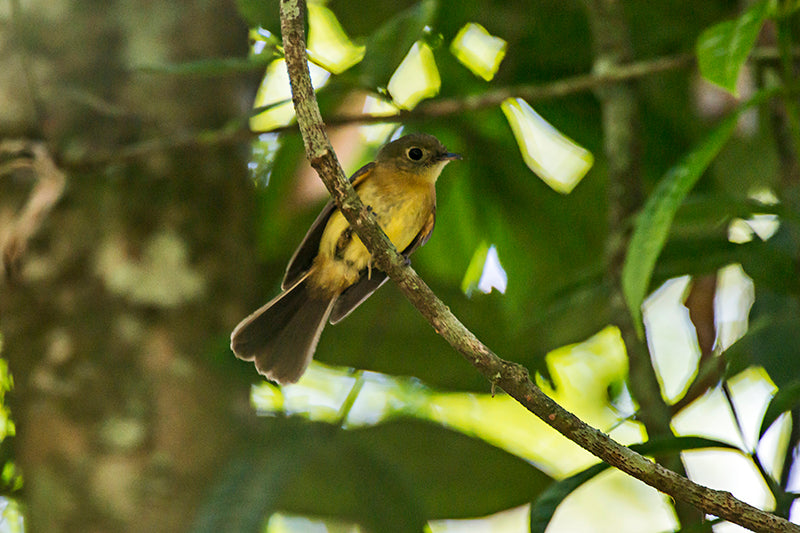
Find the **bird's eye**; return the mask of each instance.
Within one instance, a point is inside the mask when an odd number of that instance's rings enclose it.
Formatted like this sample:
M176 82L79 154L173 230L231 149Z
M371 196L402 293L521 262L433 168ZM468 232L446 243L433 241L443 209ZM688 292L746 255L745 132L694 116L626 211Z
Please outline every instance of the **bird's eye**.
M408 150L407 154L410 159L414 161L418 161L422 159L424 154L423 153L422 149L421 149L417 147L413 147Z

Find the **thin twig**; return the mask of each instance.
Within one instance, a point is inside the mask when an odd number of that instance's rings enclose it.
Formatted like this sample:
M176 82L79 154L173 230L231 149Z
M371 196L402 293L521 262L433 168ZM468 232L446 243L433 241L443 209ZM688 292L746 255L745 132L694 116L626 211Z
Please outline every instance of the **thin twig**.
M800 532L800 527L738 500L728 492L713 490L699 485L656 464L615 441L562 408L531 382L527 369L518 364L500 359L460 322L403 259L377 224L372 214L365 209L345 177L327 137L311 83L306 59L304 28L305 0L280 0L282 38L297 116L307 155L344 215L371 253L377 266L386 272L441 336L446 340L492 383L500 387L530 411L571 440L609 464L661 491L707 512L756 531Z
M680 54L624 65L600 74L595 73L576 76L542 84L533 84L502 88L464 97L436 99L425 102L410 111L401 110L397 114L384 116L368 114L345 114L328 117L325 122L329 126L419 121L497 106L507 98L522 98L531 103L565 97L622 81L638 79L659 73L688 67L694 64L694 57L689 54ZM268 131L252 131L249 127L249 116L220 130L196 132L184 132L161 138L150 139L110 152L98 152L62 161L64 168L84 170L115 163L123 163L169 149L234 144L264 133L281 133L296 131L297 124L278 127ZM282 103L278 102L252 111L253 115Z
M33 160L17 158L14 164L7 165L2 172L23 168L30 168L34 173L36 181L26 204L16 219L0 235L0 253L4 275L9 280L14 280L18 272L20 263L31 238L38 230L47 215L61 197L66 183L65 175L56 165L45 145L40 143L21 143L11 141L0 144L0 152L9 152L30 151Z
M383 116L368 114L346 114L329 116L325 122L328 126L420 121L498 106L506 98L522 98L531 103L561 98L618 83L645 78L657 74L692 67L696 60L693 54L678 54L622 65L617 65L603 72L580 75L540 84L530 84L498 89L461 97L436 99L424 102L411 111L402 110L393 115ZM217 131L184 132L161 138L151 139L110 152L98 152L60 161L64 168L72 170L85 170L141 158L167 149L216 146L234 144L265 133L282 133L296 131L297 125L291 124L266 131L252 131L249 127L249 117L282 103L278 102L252 111L250 115ZM763 47L754 50L751 55L752 60L760 64L767 64L779 61L779 53L775 48ZM800 50L795 50L793 56L800 56Z

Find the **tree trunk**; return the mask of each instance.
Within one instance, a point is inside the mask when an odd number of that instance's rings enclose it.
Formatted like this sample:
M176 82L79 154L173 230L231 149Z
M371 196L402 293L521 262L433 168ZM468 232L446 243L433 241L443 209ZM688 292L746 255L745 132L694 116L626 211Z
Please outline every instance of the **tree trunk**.
M65 187L53 209L24 220L24 204L36 209L37 188L48 176L20 165L12 174L0 175L0 241L6 265L0 296L2 349L16 381L11 412L17 423L14 457L23 470L28 531L186 531L232 447L246 434L241 423L249 412L246 383L236 374L226 341L230 328L249 306L244 290L252 291L255 270L249 229L252 197L244 143L209 147L197 140L196 132L221 126L246 112L254 83L238 75L208 77L149 70L142 67L204 59L247 55L247 29L237 17L234 1L35 0L22 3L14 0L5 26L12 29L0 37L0 71L0 100L7 102L0 117L0 136L40 138L65 174ZM135 156L124 147L159 138ZM22 149L23 161L32 154Z

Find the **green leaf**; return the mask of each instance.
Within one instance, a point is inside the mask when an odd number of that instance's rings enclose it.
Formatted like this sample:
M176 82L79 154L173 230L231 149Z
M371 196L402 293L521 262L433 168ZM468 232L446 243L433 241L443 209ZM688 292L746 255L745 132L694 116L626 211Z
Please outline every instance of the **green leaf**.
M634 229L628 248L622 273L622 286L625 299L639 335L643 336L641 306L648 292L656 262L664 246L676 213L688 194L728 140L735 128L740 115L746 110L763 102L774 95L777 91L773 89L760 92L721 122L700 145L684 157L682 161L667 171L646 202L642 211L636 218Z
M275 35L280 35L280 31L279 11L277 3L273 2L266 2L262 0L236 0L236 5L239 13L249 26L253 28L260 27L266 29Z
M527 461L476 438L430 423L415 420L401 419L376 426L343 432L343 438L357 444L364 452L390 465L401 481L411 487L424 508L426 519L467 518L486 515L524 504L536 498L553 480Z
M465 273L461 286L461 289L469 298L477 287L483 272L484 266L489 249L487 241L482 241L475 250Z
M598 463L572 476L553 484L544 491L531 506L531 516L530 520L532 533L544 533L558 506L575 490L601 473L611 467L605 463ZM628 446L633 450L643 455L655 455L695 449L714 448L738 449L728 443L700 437L684 436L682 437L670 437L662 439L654 439L644 443Z
M679 437L656 438L644 443L629 445L630 448L640 454L649 456L666 454L689 450L712 448L721 448L733 450L738 450L737 447L725 442L702 437L690 436L681 436Z
M657 259L666 241L674 216L685 198L729 138L735 127L738 119L738 113L734 113L723 121L708 137L703 143L685 157L680 163L669 170L648 199L642 211L637 217L633 234L631 238L622 272L622 287L629 310L641 337L642 334L641 315L641 306L647 294Z
M200 510L192 531L198 533L217 531L261 531L269 516L278 510L299 515L325 517L362 524L370 531L392 532L422 531L426 520L441 518L463 518L484 515L521 505L537 497L553 480L526 461L476 438L429 423L410 420L397 420L375 426L347 430L321 423L309 423L297 418L268 420L260 430L263 438L254 437L221 474L208 499Z
M378 28L368 39L366 43L366 53L360 66L363 70L364 76L362 83L366 86L385 86L388 82L391 75L409 51L414 43L424 37L425 26L431 26L438 9L438 0L424 0L419 3L399 13Z
M282 456L277 445L267 445L245 452L232 460L222 471L217 483L213 486L208 498L198 511L191 529L191 533L210 533L220 531L261 531L269 515L277 509L277 503L281 493L290 480L296 476L301 466L299 461L292 461L290 456ZM287 423L284 427L282 446L287 449L303 446L304 431L296 424Z
M720 23L705 30L699 37L696 48L700 72L706 79L737 96L736 83L741 69L755 43L764 22L768 14L769 0L762 0L754 4L737 19Z
M531 507L530 518L530 533L544 533L558 506L575 490L609 468L608 464L601 462L552 485L540 495Z
M761 438L775 421L784 413L794 409L800 405L800 381L795 381L780 388L771 400L763 417L759 433L759 438Z

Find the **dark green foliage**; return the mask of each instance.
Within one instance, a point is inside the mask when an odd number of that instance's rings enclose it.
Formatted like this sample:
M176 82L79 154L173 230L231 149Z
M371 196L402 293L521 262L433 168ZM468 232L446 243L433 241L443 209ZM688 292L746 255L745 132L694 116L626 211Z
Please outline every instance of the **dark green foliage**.
M588 338L613 321L608 304L614 293L606 266L608 202L601 113L595 98L588 92L553 101L529 102L545 119L595 154L596 165L568 197L553 192L526 167L499 106L435 117L413 117L403 124L405 131L424 131L435 135L465 160L449 165L438 182L437 225L429 242L413 256L413 265L434 290L478 337L502 356L544 373L544 355L550 350ZM777 88L762 92L747 105L733 104L720 120L701 117L694 106L695 72L687 67L645 77L634 84L641 121L638 134L641 186L646 199L637 218L622 222L633 231L623 277L628 304L636 322L642 301L665 280L682 275L705 275L737 262L754 281L756 293L749 332L722 355L728 365L722 379L755 364L764 367L780 389L763 419L761 436L780 414L797 408L800 343L798 204L784 183L769 112L782 93ZM606 468L600 464L555 484L535 467L482 442L432 425L404 420L352 431L292 420L272 419L262 447L247 451L242 463L226 476L205 511L198 530L207 532L233 518L244 528L257 527L275 510L342 518L360 522L375 531L418 530L431 518L480 516L532 501L531 531L543 531L562 500ZM363 62L330 81L319 96L324 116L337 113L343 97L356 88L379 94L414 41L423 40L431 44L442 79L441 98L463 99L493 90L545 83L590 72L593 56L586 17L579 5L536 1L514 3L466 1L457 6L434 0L377 4L365 10L359 2L329 2L348 34L367 48ZM488 392L489 384L445 344L390 282L343 322L325 331L315 357L325 363L417 378L439 390ZM298 133L282 134L266 187L259 188L259 255L265 270L264 294L252 294L255 306L274 295L285 265L322 203L299 207L291 202L296 171L304 156ZM678 0L625 6L636 61L695 50L698 37L710 26L737 18L735 2L705 2L702 9ZM456 61L447 48L459 27L475 21L509 42L507 55L493 83L481 81ZM702 66L725 74L718 82L729 88L748 54L766 13L759 11L737 31L715 28L718 38L742 41L700 45ZM484 243L495 246L509 279L507 294L463 295L459 286L475 250ZM736 245L728 241L728 225L736 218L746 219L755 213L776 213L783 224L772 239ZM238 0L245 18L274 32L277 27L277 3ZM698 438L684 437L640 445L636 450L649 454L727 445ZM748 198L754 187L771 186L783 203L767 207ZM742 134L740 119L754 109L760 114L753 132Z
M447 517L468 517L522 504L535 498L552 481L528 463L481 441L428 423L400 420L366 428L346 430L323 424L312 424L296 419L271 420L266 434L259 437L225 470L197 521L194 533L218 531L257 531L271 513L278 511L315 516L335 516L348 521L360 522L372 531L399 532L421 531L426 520Z

